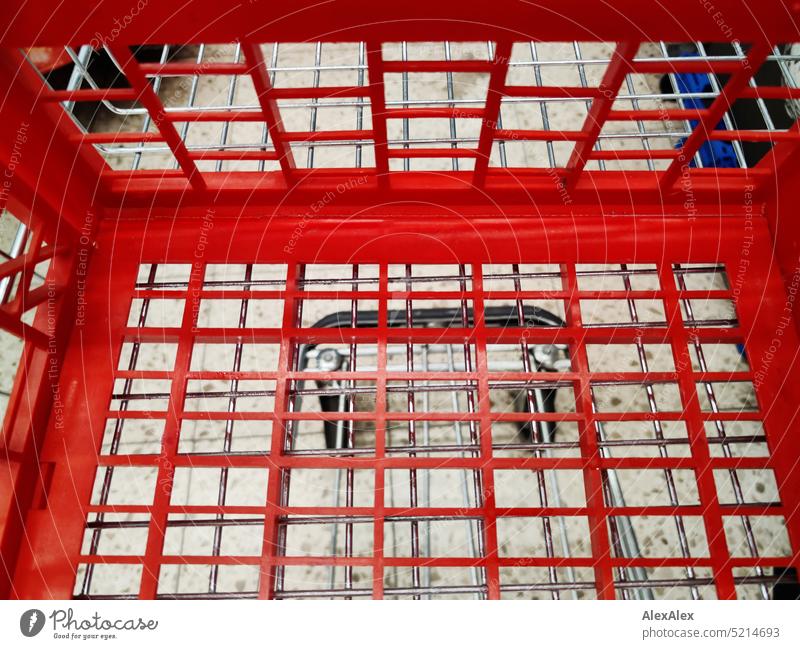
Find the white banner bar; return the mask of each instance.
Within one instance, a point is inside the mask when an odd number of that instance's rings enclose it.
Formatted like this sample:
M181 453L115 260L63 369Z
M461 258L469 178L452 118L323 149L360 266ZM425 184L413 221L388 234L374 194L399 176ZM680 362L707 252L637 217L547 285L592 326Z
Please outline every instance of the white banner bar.
M114 648L179 647L185 649L210 646L243 649L252 644L259 647L361 647L409 649L409 645L450 648L466 647L509 648L556 643L560 646L598 647L685 646L710 647L800 647L800 604L790 601L754 602L578 602L573 601L451 602L320 602L198 601L153 602L127 601L26 602L0 601L0 647L86 646L98 643Z

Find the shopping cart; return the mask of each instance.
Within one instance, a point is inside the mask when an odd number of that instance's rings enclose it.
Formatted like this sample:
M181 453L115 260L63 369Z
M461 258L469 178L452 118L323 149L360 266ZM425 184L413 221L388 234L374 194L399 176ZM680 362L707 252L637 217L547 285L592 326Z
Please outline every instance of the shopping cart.
M167 7L106 2L89 14L61 7L44 23L31 5L7 2L1 46L0 158L3 162L0 287L1 364L16 351L20 366L5 398L0 485L1 594L21 598L342 598L795 598L800 560L797 289L800 282L792 189L798 176L798 127L779 128L775 110L799 100L792 20L800 10L781 0L718 0L715 14L700 3L676 0L667 8L620 0L586 11L579 2L365 6L354 2L247 3L232 9L199 0L175 17ZM707 142L730 142L737 167L710 168ZM58 75L36 66L30 48L57 48ZM695 93L673 80L679 75L708 74L709 87ZM740 101L754 105L761 123L737 129ZM778 82L757 76L764 64L780 72Z

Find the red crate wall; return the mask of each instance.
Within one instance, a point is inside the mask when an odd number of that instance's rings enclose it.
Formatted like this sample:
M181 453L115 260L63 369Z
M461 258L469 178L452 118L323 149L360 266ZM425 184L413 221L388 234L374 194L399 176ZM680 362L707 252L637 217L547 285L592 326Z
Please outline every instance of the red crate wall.
M167 491L152 504L147 550L141 557L112 559L79 553L97 464L156 462L158 458L98 457L98 433L104 426L118 350L125 337L166 336L178 343L182 362L170 376L173 386L163 451L173 465L198 459L176 457L175 446L192 336L191 308L178 331L132 332L124 326L138 262L192 263L201 218L210 208L219 219L203 262L289 263L290 279L302 262L382 263L383 282L376 296L386 314L386 263L440 262L446 254L444 246L421 247L423 239L446 244L457 262L472 265L541 261L562 264L568 325L561 334L571 342L575 374L564 378L575 386L582 453L574 465L584 473L588 515L592 520L592 563L598 596L615 595L614 569L628 561L613 557L605 534L609 511L598 485L603 462L593 446L592 413L586 401L590 376L582 349L589 340L613 341L630 333L582 329L574 267L575 263L658 263L669 325L651 335L672 345L692 449L690 459L661 460L649 466L690 467L697 477L703 507L670 512L703 517L710 555L687 563L711 568L717 596L735 595L734 568L800 564L796 493L800 493L793 458L797 456L795 354L777 357L756 389L771 455L767 458L710 459L694 386L699 379L681 361L692 335L743 342L751 359L764 359L773 343L773 325L785 316L786 296L779 271L791 278L796 228L782 214L792 204L785 191L796 171L797 133L773 134L774 153L753 170L692 170L699 217L689 221L678 185L681 152L665 151L673 161L666 172L592 172L583 170L602 125L610 118L611 103L640 40L720 39L717 22L695 3L675 2L669 11L618 1L585 17L579 3L559 2L560 15L547 6L514 5L484 21L477 20L463 27L464 38L496 41L495 59L482 66L491 78L477 150L463 153L476 159L475 171L443 174L386 172L392 151L387 146L380 80L388 65L380 57L380 44L393 39L400 24L410 40L450 38L448 5L374 8L376 25L352 27L353 6L346 2L330 8L300 5L294 18L276 9L246 6L215 23L206 19L220 10L205 2L179 20L166 18L160 6L145 21L135 22L113 46L133 90L124 95L145 105L181 166L179 173L110 172L90 147L101 139L80 134L57 104L64 100L94 100L106 91L81 91L68 97L47 90L13 48L86 42L115 16L122 3L104 2L80 25L74 12L55 11L42 30L32 8L23 5L3 39L3 79L9 91L2 103L4 142L14 142L14 131L23 120L35 126L8 203L52 250L67 253L57 276L60 294L68 296L56 335L58 351L50 356L40 334L27 335L26 357L15 392L16 407L4 430L5 461L11 469L3 491L3 555L11 594L22 597L71 596L79 562L133 561L145 567L138 595L156 597L164 517L170 508ZM200 174L146 82L147 69L127 55L125 45L149 42L227 42L241 40L246 61L232 72L251 75L262 101L257 116L270 129L281 171L265 174ZM574 206L564 206L548 172L488 169L487 154L498 134L495 122L500 95L509 92L502 79L511 41L527 38L609 40L619 42L602 87L591 90L593 112L579 132L559 135L577 141L569 165L558 173L576 197ZM364 134L375 142L376 168L297 172L284 152L287 140L315 135L283 132L257 47L279 33L286 39L366 40L369 46L370 99L376 119ZM733 73L719 100L706 111L682 152L688 159L705 140L726 137L713 128L731 100L749 94L748 81L773 44L797 39L787 2L719 2L735 32L756 45ZM736 269L745 246L750 256L746 290L736 297L739 331L690 330L683 325L670 264L719 262ZM492 549L498 512L491 499L492 471L505 464L492 457L487 375L480 370L481 349L492 334L480 322L481 289L478 271L473 296L479 324L470 332L425 332L475 341L479 353L478 385L481 455L476 460L488 495L479 515L485 522L487 555L479 562L488 572L487 596L499 596L501 559ZM784 515L794 554L790 557L731 558L720 532L723 515L763 516ZM720 505L709 469L766 466L776 472L783 504L768 510ZM263 552L256 560L263 570L258 596L273 596L275 568L284 561L276 556L282 470L304 463L281 453L281 435L274 435L271 455L247 461L269 469ZM248 333L282 345L273 427L283 431L291 343L331 334L298 329L290 314L299 292L290 282L281 297L286 303L283 329ZM344 202L327 209L291 254L280 252L305 204L354 175L367 178ZM382 506L379 477L393 462L378 445L366 464L375 471L374 554L360 563L374 569L372 595L381 596L384 565L382 526L389 513ZM66 354L59 389L88 408L69 411L64 429L47 421L53 393L46 365ZM79 285L77 254L89 212L103 220L102 234L88 234L93 252L87 285ZM381 326L369 334L385 347L390 339L419 340L420 331L397 331ZM72 303L84 295L93 318L70 331ZM742 227L749 215L741 199L751 185L760 211L752 232ZM319 457L304 460L312 466L354 466L354 459ZM546 259L529 253L543 237L558 239ZM792 327L782 331L784 349L796 350L798 339ZM457 70L460 63L411 63L411 67ZM256 31L267 11L275 11L275 23ZM453 207L470 223L469 233L449 213ZM770 96L796 98L796 90L774 89ZM535 139L554 135L527 131L512 136ZM46 315L39 314L33 326L46 331ZM546 461L531 458L520 465L545 467ZM377 230L391 235L386 242L372 241ZM376 373L379 395L389 377ZM88 365L97 373L89 383L82 371ZM399 461L404 466L425 464L420 458ZM6 328L22 329L18 313ZM13 152L6 143L1 152L6 163ZM379 406L375 419L378 426L387 418ZM501 335L517 340L520 332L506 330ZM636 460L613 460L620 465L638 466ZM609 214L637 217L622 222ZM397 201L404 206L373 207Z

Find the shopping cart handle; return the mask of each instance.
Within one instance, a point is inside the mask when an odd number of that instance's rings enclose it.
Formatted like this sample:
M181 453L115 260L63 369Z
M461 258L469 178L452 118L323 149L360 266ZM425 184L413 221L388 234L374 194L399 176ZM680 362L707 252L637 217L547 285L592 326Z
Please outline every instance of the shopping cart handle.
M473 326L473 310L468 307L465 311L460 308L439 308L411 309L411 323L407 323L407 311L402 309L388 310L387 323L389 327L426 326L453 327L460 326L469 327ZM526 304L523 309L523 322L520 323L519 312L515 305L488 307L484 309L484 319L487 327L564 327L564 321L556 315L544 309ZM312 328L376 327L378 323L378 311L370 310L357 311L355 325L351 311L340 311L324 317L314 324Z
M473 327L473 309L435 307L424 309L411 309L411 323L407 321L408 313L404 310L389 310L386 321L390 327ZM487 327L497 328L518 327L562 327L566 324L560 317L544 309L531 305L523 306L521 322L519 310L516 305L488 307L484 309L484 319ZM353 326L353 314L349 311L341 311L327 315L314 324L313 328L344 328ZM333 449L341 447L337 432L337 421L324 421L324 431L327 448ZM365 310L356 312L355 327L376 327L378 323L378 311ZM538 404L548 412L555 412L555 389L542 389L535 391L539 393ZM319 396L321 411L326 412L336 412L340 410L341 401L339 395ZM300 351L300 367L305 370L308 360L308 353L317 345L306 345ZM529 423L524 423L520 425L521 433L530 438L533 433ZM529 352L538 371L551 369L540 365L533 354L534 346L531 346ZM318 387L325 387L325 382L317 381ZM344 439L345 448L349 443Z

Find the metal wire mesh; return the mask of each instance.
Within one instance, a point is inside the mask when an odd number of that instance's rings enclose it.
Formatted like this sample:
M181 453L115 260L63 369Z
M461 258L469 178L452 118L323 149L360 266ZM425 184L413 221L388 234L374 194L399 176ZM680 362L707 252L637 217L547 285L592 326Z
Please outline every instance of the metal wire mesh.
M475 159L461 154L479 145L479 116L487 104L486 83L496 47L494 43L402 43L383 44L385 99L389 150L407 153L390 159L390 169L470 169ZM275 148L264 123L240 45L201 45L193 49L161 45L157 64L141 64L168 120L176 123L180 138L202 171L278 169ZM279 112L296 136L289 139L298 168L374 166L371 85L365 43L274 44L261 46ZM602 43L529 43L515 43L508 65L507 93L500 102L490 166L564 168L571 149L568 140L577 138L612 56L612 46ZM728 73L743 65L748 54L740 43L729 47L725 54L709 54L705 43L691 43L692 57L673 54L665 42L642 44L631 66L665 73L670 82L659 87L660 74L655 72L629 73L614 100L614 111L634 111L638 119L613 118L602 126L587 169L665 169L670 160L658 153L673 150L695 131L697 120L671 118L688 101L710 102L719 97ZM132 131L120 144L110 135L107 142L94 144L107 160L117 169L178 168L172 145L145 140L157 138L151 114L141 103L103 99L90 118L90 132ZM113 55L87 47L66 49L74 65L65 90L99 90L128 84ZM776 101L760 96L757 78L748 79L760 123L744 133L731 110L724 113L721 127L735 134L730 140L738 167L751 167L740 140L750 137L753 129L763 131L757 138L765 141L788 126L786 109L775 108ZM779 84L791 89L797 88L792 66L800 59L790 48L776 46L764 64L778 70ZM676 79L690 60L693 70L707 69L708 90L683 92ZM89 62L105 56L112 80L93 78ZM62 106L74 116L81 103L68 99ZM700 168L710 163L695 152L692 163ZM431 151L438 148L453 149L453 157ZM564 93L541 92L550 87L562 87ZM513 89L533 88L531 96ZM533 139L529 133L534 129L543 131ZM574 77L576 81L571 91L566 82ZM413 148L431 152L415 154ZM291 98L294 94L314 97Z
M378 569L384 598L487 597L491 586L487 571L493 543L499 551L499 591L503 597L594 597L596 549L589 544L592 507L584 482L586 444L579 427L587 415L575 407L587 396L593 441L599 452L608 537L615 561L614 583L623 599L714 597L694 454L676 377L689 372L701 398L711 456L761 462L769 457L725 269L718 264L531 266L301 266L295 271L255 264L210 266L194 290L186 267L144 265L133 295L129 338L123 348L89 517L75 597L135 597L136 581L123 557L140 553L156 526L165 525L165 546L159 554L159 598L257 597L267 579L274 598L372 598ZM771 470L714 469L718 498L736 514L726 517L726 541L748 571L734 578L743 596L770 597L774 577L760 559L790 553ZM195 324L206 343L195 342L183 400L179 443L166 516L135 506L137 489L148 502L156 475L147 454L161 447L158 427L171 396L170 380L176 344L154 342L146 332L184 322L181 301L191 289L203 297ZM677 350L663 309L671 294L681 309L690 347ZM264 545L265 504L278 509L276 546ZM279 366L285 361L285 425L275 429L272 413L282 398ZM581 393L574 367L585 352L590 374L587 393ZM282 362L280 326L297 332ZM374 331L383 322L389 323L387 343L376 344ZM260 571L265 551L274 556L274 573ZM331 312L336 299L349 308Z

